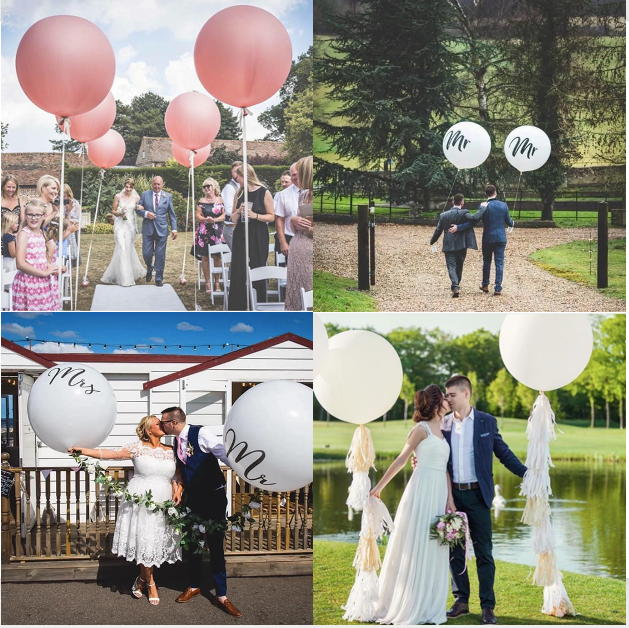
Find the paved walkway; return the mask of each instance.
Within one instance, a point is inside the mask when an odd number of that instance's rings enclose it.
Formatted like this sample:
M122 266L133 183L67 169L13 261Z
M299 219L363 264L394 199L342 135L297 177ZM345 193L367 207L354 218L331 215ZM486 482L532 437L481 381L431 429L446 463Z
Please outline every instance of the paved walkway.
M627 302L604 296L595 289L554 276L528 261L528 257L533 251L576 240L588 240L591 233L596 238L596 230L587 228L562 229L556 228L516 228L510 236L507 248L502 296L498 298L483 293L478 289L482 276L482 257L480 251L469 250L465 264L460 299L452 299L443 253L431 253L429 243L435 228L430 226L382 224L376 226L376 284L369 292L376 299L379 310L404 312L489 311L503 312L516 311L549 311L612 312L625 311ZM317 223L315 231L314 268L349 278L357 278L357 226ZM626 237L625 229L609 229L609 239ZM480 245L482 233L477 229L477 239Z
M229 598L244 613L240 620L230 616L212 605L206 596L200 594L184 605L174 602L181 591L180 583L169 581L160 582L159 571L156 577L161 601L160 606L152 607L145 596L139 600L129 595L132 581L76 582L57 583L53 582L3 583L1 589L1 620L3 625L37 624L52 625L60 624L79 625L123 625L127 624L150 625L311 625L313 620L313 582L311 576L229 578L228 583Z

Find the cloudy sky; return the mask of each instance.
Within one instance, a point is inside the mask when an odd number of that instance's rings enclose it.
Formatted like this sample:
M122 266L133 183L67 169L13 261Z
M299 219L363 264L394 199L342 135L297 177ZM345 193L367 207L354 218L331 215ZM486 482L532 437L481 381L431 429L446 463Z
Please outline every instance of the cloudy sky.
M27 99L20 87L15 70L15 55L22 36L31 25L44 17L63 14L76 15L94 22L108 37L116 54L116 76L112 90L114 97L127 104L133 97L151 90L169 100L181 93L194 90L207 93L196 76L193 60L193 50L198 32L213 14L233 4L249 4L268 10L283 22L291 38L294 60L312 44L312 0L259 0L235 2L231 0L169 0L160 2L147 0L2 0L2 57L1 76L2 98L2 123L9 123L8 143L10 152L50 152L49 139L55 139L53 115L39 109ZM255 116L280 99L276 96L252 108L254 119L248 120L247 133L249 139L261 139L267 131L258 124Z
M64 313L39 314L35 313L12 313L6 312L2 315L1 336L28 348L27 336L34 351L59 353L70 352L175 354L221 355L234 349L238 346L251 345L290 332L308 339L312 340L312 315L308 313L241 313L219 312L189 314L173 313L127 313L115 316L103 313L76 312L71 315ZM96 343L108 344L106 349ZM224 349L223 344L231 345Z

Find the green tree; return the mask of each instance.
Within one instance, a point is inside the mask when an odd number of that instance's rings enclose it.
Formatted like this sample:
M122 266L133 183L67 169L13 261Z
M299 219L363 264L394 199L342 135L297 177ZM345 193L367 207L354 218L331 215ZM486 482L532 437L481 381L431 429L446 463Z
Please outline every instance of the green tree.
M408 406L414 402L414 398L416 390L406 373L404 373L403 378L402 387L400 393L400 397L404 403L404 409L403 413L404 427L406 429L407 422L408 416Z
M284 114L285 120L285 143L284 152L291 161L295 161L304 156L312 154L313 146L313 91L311 86L308 89L298 94L289 104L286 109Z
M470 381L472 388L472 397L474 406L481 410L484 409L485 392L485 388L479 379L477 373L474 371L470 371L466 373L466 375Z
M8 133L9 125L8 123L0 123L1 131L1 141L0 139L1 144L0 149L4 151L8 148L8 144L5 139Z
M500 414L500 429L502 429L504 416L507 409L513 408L516 385L514 378L508 372L505 368L501 368L494 379L487 388L487 400L492 411Z
M621 429L623 425L623 404L626 388L626 315L617 314L611 318L604 319L601 324L599 337L600 349L599 361L602 372L601 381L606 404L606 428L610 426L610 401L619 401L619 422Z
M221 125L216 139L231 140L241 139L241 131L238 119L231 108L226 106L216 99L215 101L221 116Z
M281 101L267 109L257 118L261 125L269 131L264 140L280 140L288 136L288 124L287 113L293 101L301 98L302 102L307 102L307 97L301 96L306 92L310 91L310 110L312 110L312 93L313 51L311 46L308 51L298 57L297 62L293 61L289 74L279 93ZM310 148L306 154L310 154L312 150L312 132L310 142ZM312 112L309 116L312 120Z
M453 363L451 371L460 373L475 372L482 387L486 388L493 380L503 364L500 356L498 335L483 329L479 329L470 333L453 339L448 349L448 354Z
M81 148L81 142L68 138L65 143L65 152L76 153L80 152ZM49 140L52 146L52 151L61 153L63 149L63 140ZM56 123L54 128L55 132L60 135L63 133Z
M341 20L330 17L337 36L316 64L317 85L329 88L328 96L338 104L332 118L317 119L315 123L334 151L342 158L358 160L362 167L371 169L389 159L395 164L394 180L416 201L420 190L425 208L430 205L432 191L439 186L444 187L451 178L443 170L442 135L456 115L454 108L460 97L457 63L449 29L453 20L452 8L442 0L425 0L419 9L415 0L375 0L363 3L360 11L346 13ZM381 176L388 181L388 174Z

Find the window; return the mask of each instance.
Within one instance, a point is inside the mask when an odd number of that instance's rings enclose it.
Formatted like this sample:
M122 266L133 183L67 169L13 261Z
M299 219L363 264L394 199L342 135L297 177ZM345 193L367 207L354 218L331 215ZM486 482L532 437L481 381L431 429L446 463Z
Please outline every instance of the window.
M2 398L1 405L1 439L2 449L12 448L17 446L17 404L18 386L17 375L14 376L2 377L2 389L1 394Z
M146 153L143 149L142 154L142 159L145 159L146 157Z

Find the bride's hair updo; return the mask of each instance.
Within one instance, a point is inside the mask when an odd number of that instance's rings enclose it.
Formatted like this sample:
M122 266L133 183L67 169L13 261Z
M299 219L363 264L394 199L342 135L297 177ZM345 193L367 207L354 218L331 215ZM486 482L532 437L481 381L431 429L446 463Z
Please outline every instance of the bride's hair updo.
M413 421L418 422L422 420L430 420L435 412L441 404L443 399L443 394L439 386L435 384L431 384L424 389L417 392L414 399L414 408Z
M136 429L136 433L140 439L145 442L149 440L148 430L152 421L157 416L153 415L149 415L142 418Z

